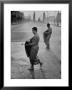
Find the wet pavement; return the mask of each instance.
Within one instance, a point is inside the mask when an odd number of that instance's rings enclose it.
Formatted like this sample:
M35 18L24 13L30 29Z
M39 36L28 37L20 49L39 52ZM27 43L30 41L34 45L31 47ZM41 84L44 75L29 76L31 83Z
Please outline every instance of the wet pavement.
M52 31L52 34L50 42L50 50L47 50L47 49L43 41L43 33L46 29L46 24L40 23L28 22L30 23L25 23L18 25L13 25L11 28L11 42L12 40L11 45L11 78L14 79L60 79L61 77L61 29L62 28L51 25L53 33ZM23 43L31 37L33 36L32 32L31 31L33 30L31 30L33 26L37 26L38 28L38 32L40 37L39 50L38 54L39 58L43 64L42 68L40 68L40 65L35 65L34 67L34 71L29 70L30 66L29 58L26 55L24 45L20 45Z

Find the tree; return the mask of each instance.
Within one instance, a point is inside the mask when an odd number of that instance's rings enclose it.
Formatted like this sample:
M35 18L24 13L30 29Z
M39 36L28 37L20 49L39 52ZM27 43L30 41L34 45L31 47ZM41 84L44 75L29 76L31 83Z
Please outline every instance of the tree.
M39 23L41 21L39 16L38 21Z
M33 17L33 21L35 21L35 13L34 11Z
M46 18L45 13L44 11L43 16L43 23L45 19Z
M57 25L58 27L60 23L61 25L61 12L58 11L56 18Z
M18 11L11 11L11 23L18 23L23 20L24 16L24 14L22 12Z

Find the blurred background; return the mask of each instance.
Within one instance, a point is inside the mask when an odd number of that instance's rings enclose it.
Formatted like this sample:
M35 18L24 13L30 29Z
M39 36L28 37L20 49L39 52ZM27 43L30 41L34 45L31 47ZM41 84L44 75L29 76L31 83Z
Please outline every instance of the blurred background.
M58 26L62 25L61 24L61 12L59 11L11 11L11 24L15 24L23 22L32 21L33 21L37 22L35 21L39 22L48 23L49 22Z

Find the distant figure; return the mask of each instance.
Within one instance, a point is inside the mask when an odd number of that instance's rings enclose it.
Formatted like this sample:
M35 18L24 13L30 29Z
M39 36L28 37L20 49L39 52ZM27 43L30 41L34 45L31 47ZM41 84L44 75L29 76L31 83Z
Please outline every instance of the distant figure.
M29 41L26 41L25 46L26 53L30 60L31 66L31 70L35 69L34 68L35 63L36 64L40 64L42 67L42 64L38 58L37 54L38 54L39 47L38 43L39 45L39 39L40 39L38 34L37 31L37 27L33 27L32 30L32 31L34 35Z
M48 22L47 27L48 29L43 33L44 41L47 47L47 49L50 49L50 40L52 32L52 28L51 28L49 23Z

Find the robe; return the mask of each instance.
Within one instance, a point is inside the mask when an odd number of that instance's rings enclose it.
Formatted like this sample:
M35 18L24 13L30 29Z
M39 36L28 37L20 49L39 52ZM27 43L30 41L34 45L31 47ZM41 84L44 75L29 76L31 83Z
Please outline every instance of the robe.
M48 45L49 47L49 43L52 32L52 28L50 28L44 32L43 35L44 41L47 47Z
M28 50L26 52L28 57L30 58L30 63L34 65L35 64L41 63L40 62L40 61L37 55L38 54L39 46L39 35L37 34L33 36L30 40L31 41L26 43L28 43L28 46L25 46L25 50Z

